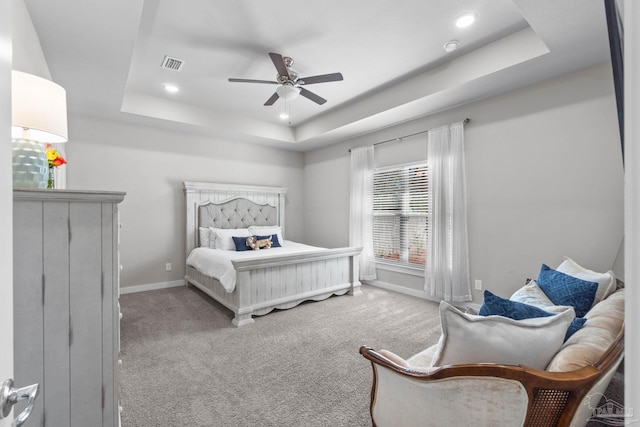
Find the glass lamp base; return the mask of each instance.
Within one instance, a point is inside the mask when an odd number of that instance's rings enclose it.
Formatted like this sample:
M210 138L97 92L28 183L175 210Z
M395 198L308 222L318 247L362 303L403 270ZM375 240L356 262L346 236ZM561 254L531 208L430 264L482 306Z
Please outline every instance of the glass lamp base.
M32 189L42 189L47 188L49 167L44 145L43 143L37 141L26 139L12 139L13 166L13 184L14 188Z

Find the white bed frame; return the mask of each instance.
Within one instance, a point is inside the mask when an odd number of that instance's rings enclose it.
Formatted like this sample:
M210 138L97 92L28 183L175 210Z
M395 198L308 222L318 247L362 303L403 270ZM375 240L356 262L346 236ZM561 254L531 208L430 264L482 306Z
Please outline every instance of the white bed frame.
M236 271L236 289L229 294L218 281L201 273L191 266L186 266L185 284L195 286L235 313L232 323L237 326L253 323L252 315L263 315L275 309L289 309L306 300L322 300L334 295L356 295L361 293L357 258L362 248L347 247L293 255L277 255L267 258L232 262ZM254 225L280 225L284 234L286 188L195 182L184 182L186 201L186 257L198 244L200 226L223 228L244 228ZM252 206L250 211L236 212L232 207L239 204ZM252 202L247 203L242 198Z

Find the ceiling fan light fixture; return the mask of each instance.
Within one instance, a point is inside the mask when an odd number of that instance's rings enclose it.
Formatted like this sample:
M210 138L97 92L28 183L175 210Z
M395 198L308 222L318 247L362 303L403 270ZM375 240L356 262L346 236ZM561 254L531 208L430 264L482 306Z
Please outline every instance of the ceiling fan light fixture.
M477 18L477 14L474 12L470 12L462 15L461 15L455 19L454 23L455 23L456 27L461 28L465 28L470 26L475 22Z
M281 114L280 112L279 118L283 120L285 120L289 118L289 114L286 112L282 112Z
M276 90L277 95L284 100L291 100L295 99L299 96L301 89L297 87L290 85L280 85Z

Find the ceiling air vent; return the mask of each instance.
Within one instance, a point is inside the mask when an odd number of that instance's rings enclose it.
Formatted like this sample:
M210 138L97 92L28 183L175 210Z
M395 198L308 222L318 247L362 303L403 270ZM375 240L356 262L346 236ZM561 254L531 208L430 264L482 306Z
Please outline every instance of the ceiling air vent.
M180 71L184 63L183 61L176 58L168 57L170 56L165 56L160 67L176 71Z

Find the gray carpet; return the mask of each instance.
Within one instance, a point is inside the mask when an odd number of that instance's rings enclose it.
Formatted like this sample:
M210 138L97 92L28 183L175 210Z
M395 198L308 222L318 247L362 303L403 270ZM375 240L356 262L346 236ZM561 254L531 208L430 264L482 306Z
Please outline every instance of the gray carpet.
M232 313L196 289L184 287L122 295L120 300L123 317L121 324L122 368L120 382L123 427L148 426L356 426L370 426L369 405L372 371L369 362L357 352L362 344L391 349L402 356L407 357L436 342L440 334L438 304L364 285L364 294L354 297L346 295L304 304L289 310L277 311L256 318L256 323L238 329L231 325Z
M231 313L195 288L182 287L122 295L120 301L123 317L121 324L122 367L120 381L123 427L232 426L288 426L313 427L370 426L369 405L372 372L369 362L357 352L361 344L390 349L404 357L408 357L436 342L440 334L438 304L363 285L364 295L335 297L319 302L305 303L290 310L278 311L256 318L256 324L236 328L231 325ZM623 402L623 374L618 372L605 395L616 402ZM602 424L593 421L589 426L594 427Z

